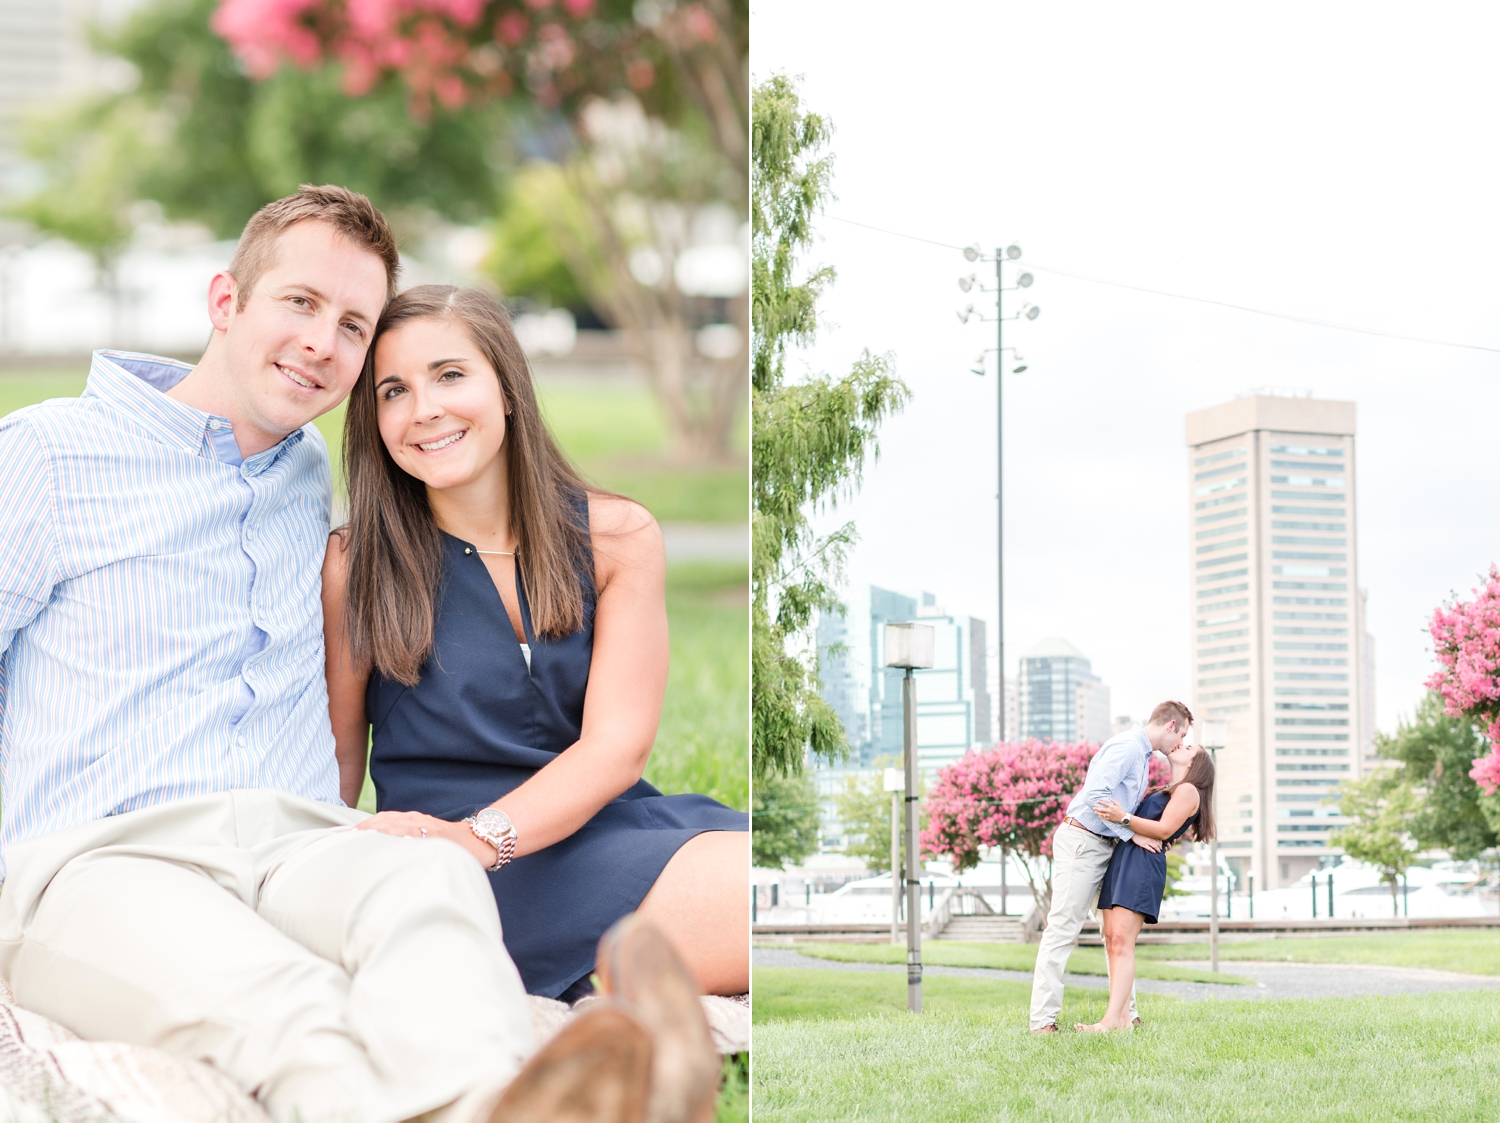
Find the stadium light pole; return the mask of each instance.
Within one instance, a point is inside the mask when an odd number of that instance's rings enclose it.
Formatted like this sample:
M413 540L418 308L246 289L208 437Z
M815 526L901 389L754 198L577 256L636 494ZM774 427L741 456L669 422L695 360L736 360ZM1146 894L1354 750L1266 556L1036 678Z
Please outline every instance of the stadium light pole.
M1034 321L1041 312L1038 306L1026 302L1013 316L1005 317L1003 311L1003 292L1029 288L1034 280L1031 273L1022 271L1016 278L1017 284L1008 289L1004 284L1003 268L1005 261L1017 261L1022 255L1021 247L1014 244L1004 248L997 247L992 255L984 255L977 242L962 250L969 262L993 261L995 266L995 308L997 371L997 595L997 619L996 624L999 696L997 703L997 741L1003 742L1006 736L1005 721L1006 701L1004 639L1003 416L1003 392L1004 354L1011 350L1016 365L1011 372L1019 374L1027 369L1019 354L1003 343L1003 326L1006 319ZM971 304L958 313L960 321L966 324L972 318L988 323L992 318L978 314ZM966 293L977 286L981 292L992 291L977 284L976 274L958 279L960 289ZM985 350L978 356L975 374L983 376Z
M885 633L885 666L903 669L903 702L905 797L904 825L906 846L905 881L907 908L908 984L908 1010L913 1013L921 1013L920 890L917 819L918 784L917 707L915 669L933 667L936 631L933 626L914 623L886 624Z

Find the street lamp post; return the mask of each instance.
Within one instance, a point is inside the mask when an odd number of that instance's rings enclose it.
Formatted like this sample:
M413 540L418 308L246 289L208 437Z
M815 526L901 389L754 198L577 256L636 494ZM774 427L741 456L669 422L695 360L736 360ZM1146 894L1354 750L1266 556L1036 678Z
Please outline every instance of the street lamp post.
M996 275L996 310L997 400L997 620L996 624L999 695L996 706L998 741L1005 741L1006 700L1005 695L1004 618L1003 433L1003 391L1004 353L1010 350L1016 363L1012 373L1022 373L1026 368L1020 355L1003 344L1003 291L1009 291L1004 284L1003 262L1018 260L1023 252L1017 244L995 249L993 257L985 256L976 242L962 251L969 262L994 260ZM1023 304L1016 314L1007 319L1035 320L1041 311L1037 305ZM972 317L987 323L991 318L977 314L972 304L958 313L961 322L967 323ZM1035 278L1028 272L1021 272L1013 289L1027 289ZM976 287L977 277L972 274L959 280L960 290L967 292ZM984 375L984 352L980 352L974 374ZM980 292L991 291L979 285Z
M921 668L932 668L934 661L935 630L932 626L914 623L886 624L885 635L885 666L903 668L903 701L905 802L904 821L906 846L905 877L907 916L908 1009L913 1013L921 1013L920 892L917 817L918 786L917 779L917 703L914 670Z
M904 788L903 770L888 767L884 771L884 790L891 793L891 853L890 872L892 891L891 945L899 945L900 894L901 890L899 877L900 861L901 794Z
M1219 873L1217 862L1217 828L1210 842L1211 907L1210 914L1210 951L1211 971L1218 972L1218 953L1219 931L1218 925ZM1225 745L1227 738L1227 722L1210 720L1204 722L1204 747L1208 747L1217 771L1217 750ZM1218 820L1216 805L1217 781L1213 787L1215 792L1213 818L1216 828Z

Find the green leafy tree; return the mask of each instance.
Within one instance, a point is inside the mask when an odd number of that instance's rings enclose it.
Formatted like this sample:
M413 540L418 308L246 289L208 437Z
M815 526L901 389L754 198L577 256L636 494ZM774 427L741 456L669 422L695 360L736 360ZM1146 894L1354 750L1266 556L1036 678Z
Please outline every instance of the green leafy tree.
M752 808L752 861L756 867L778 869L798 864L818 849L820 816L816 792L810 779L799 775L766 777L754 786Z
M1499 845L1500 798L1484 796L1469 774L1476 759L1489 755L1490 744L1471 719L1445 714L1443 696L1430 691L1419 705L1412 720L1400 723L1394 735L1376 735L1376 747L1382 757L1401 763L1404 782L1420 789L1420 808L1412 820L1411 832L1421 849L1444 849L1460 862L1475 858Z
M837 813L844 829L846 855L859 858L873 871L884 872L890 868L890 837L892 793L883 790L883 775L878 771L873 774L846 777L845 790L836 797ZM928 822L926 805L918 803L918 831L926 829ZM899 842L900 860L904 862L905 836L903 828ZM875 763L879 769L896 764L889 757ZM926 797L926 783L921 782L918 796Z
M1378 769L1358 780L1345 781L1338 787L1336 799L1341 814L1353 821L1348 826L1330 835L1330 844L1342 848L1348 856L1378 868L1391 891L1394 916L1399 908L1398 887L1400 878L1411 865L1418 845L1413 838L1413 827L1424 809L1422 796L1397 769Z
M865 355L841 379L819 374L794 383L784 377L787 349L810 341L817 328L816 300L835 275L827 265L799 274L799 255L812 244L814 217L830 196L831 158L825 153L831 130L825 118L805 111L792 81L779 74L754 88L751 113L752 339L752 757L755 777L799 772L807 752L834 759L848 753L845 731L821 695L806 634L816 612L839 610L836 586L841 564L855 535L852 522L821 538L810 529L809 512L855 490L867 455L876 454L878 424L906 401L909 392L893 374L890 358Z
M1163 895L1167 897L1192 895L1189 891L1181 888L1180 883L1184 877L1188 876L1188 869L1185 855L1173 848L1166 854L1167 878L1167 886Z

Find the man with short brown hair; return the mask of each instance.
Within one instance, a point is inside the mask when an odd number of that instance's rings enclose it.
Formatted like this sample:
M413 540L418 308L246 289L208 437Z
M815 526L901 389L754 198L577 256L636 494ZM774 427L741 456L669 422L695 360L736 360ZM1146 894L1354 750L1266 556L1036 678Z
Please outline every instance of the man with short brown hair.
M489 884L469 854L446 840L416 841L351 828L365 816L342 804L325 688L320 576L331 506L328 452L312 421L344 400L358 378L379 317L395 285L398 257L386 221L366 198L338 187L306 187L255 215L230 266L208 285L213 334L197 366L140 354L98 351L82 398L44 402L0 419L0 743L5 803L0 842L6 873L0 904L0 969L21 1004L90 1038L150 1045L212 1064L254 1094L278 1123L393 1123L418 1116L461 1123L493 1118L563 1118L559 1104L638 1104L652 1045L639 1024L612 1010L607 1032L577 1033L521 1068L535 1048L526 993L505 950Z
M1169 701L1156 705L1145 727L1135 726L1105 742L1091 760L1082 790L1073 798L1053 837L1052 901L1035 961L1030 1023L1032 1032L1057 1032L1056 1018L1062 1004L1064 969L1086 917L1093 908L1114 847L1123 840L1159 852L1163 844L1131 831L1128 826L1102 820L1093 808L1100 800L1110 797L1131 810L1138 805L1147 786L1150 754L1155 751L1165 755L1182 743L1193 719L1190 710L1181 702ZM1136 1020L1133 991L1130 1016Z

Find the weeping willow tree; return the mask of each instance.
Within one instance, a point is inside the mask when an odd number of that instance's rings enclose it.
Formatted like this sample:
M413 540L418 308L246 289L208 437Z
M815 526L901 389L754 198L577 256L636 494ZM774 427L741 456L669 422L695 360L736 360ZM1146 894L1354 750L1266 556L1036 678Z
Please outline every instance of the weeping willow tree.
M847 737L835 713L821 697L808 631L818 610L838 610L837 587L841 566L855 533L852 522L822 537L812 531L810 513L856 490L866 457L876 454L879 422L904 403L909 393L894 374L890 357L864 354L847 373L787 380L785 368L788 349L808 344L817 331L817 299L835 277L830 266L804 267L799 259L812 242L815 218L830 197L832 158L827 150L832 128L822 116L804 110L794 83L779 74L754 88L752 103L751 210L752 226L752 757L756 779L799 773L807 753L834 759L848 754Z

